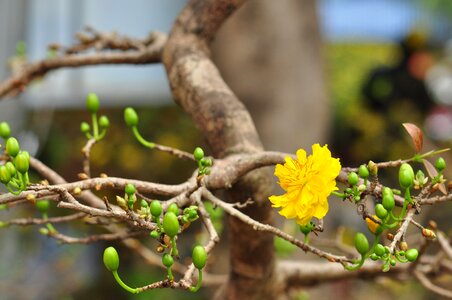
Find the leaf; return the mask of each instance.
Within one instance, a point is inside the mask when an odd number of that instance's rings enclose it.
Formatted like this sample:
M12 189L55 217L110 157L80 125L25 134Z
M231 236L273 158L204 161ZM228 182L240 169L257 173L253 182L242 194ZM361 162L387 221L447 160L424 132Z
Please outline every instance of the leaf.
M433 164L428 161L429 160L424 159L422 160L426 170L430 178L433 178L437 176L438 174L437 170L436 169L433 165Z
M437 176L438 174L438 172L431 162L425 159L422 160L426 170L430 178L433 178ZM444 183L440 183L438 186L438 188L443 194L447 195L447 191Z
M423 134L421 129L415 125L411 123L403 123L403 125L405 129L411 137L412 140L415 147L415 149L417 153L421 152L423 145Z

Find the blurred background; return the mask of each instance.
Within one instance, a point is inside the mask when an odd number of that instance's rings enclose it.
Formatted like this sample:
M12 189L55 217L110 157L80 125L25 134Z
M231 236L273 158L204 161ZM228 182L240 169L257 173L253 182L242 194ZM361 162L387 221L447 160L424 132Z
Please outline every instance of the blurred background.
M425 150L452 146L452 2L448 0L250 0L223 27L213 45L213 57L226 81L251 111L266 149L293 152L300 148L310 149L313 143L327 143L344 166L357 166L370 160L379 161L410 157L415 152L401 124L405 122L415 123L425 131ZM197 145L203 145L202 137L181 109L173 103L162 65L93 67L57 71L34 83L20 96L0 102L0 121L8 121L23 147L71 181L82 169L80 150L86 140L79 131L80 122L90 119L84 108L86 93L97 92L101 102L101 113L109 116L111 125L106 138L94 147L91 160L93 176L105 171L108 175L171 183L183 182L195 167L166 155L140 148L122 122L122 111L125 106L134 106L140 114L140 125L143 135L156 142L190 151ZM24 62L36 61L49 55L47 45L53 43L68 45L74 42L74 34L89 25L100 31L113 31L139 38L144 37L152 30L168 32L175 18L186 2L181 0L164 1L148 0L121 1L91 0L70 1L66 0L0 0L0 80L4 80L20 69ZM12 228L0 231L0 291L5 299L132 299L118 287L101 263L103 244L84 246L63 246L40 235L36 228ZM398 284L383 280L370 283L341 282L307 290L293 296L302 299L324 298L329 292L342 299L378 298L429 299L435 298L413 282ZM121 272L128 283L138 285L163 277L164 271L142 265L135 255L119 245L121 259ZM352 206L332 201L327 221L331 235L340 224L356 229L363 225ZM201 294L193 295L171 291L152 291L132 298L201 299ZM435 217L443 228L449 228L447 215L451 207L447 202L424 218ZM32 208L11 208L0 212L0 219L37 215ZM60 225L57 229L68 234L83 236L92 231L83 224L75 226ZM284 245L277 245L280 255L288 254ZM292 223L283 225L288 231L295 230ZM204 297L208 300L211 291L204 289ZM387 173L388 183L392 175Z

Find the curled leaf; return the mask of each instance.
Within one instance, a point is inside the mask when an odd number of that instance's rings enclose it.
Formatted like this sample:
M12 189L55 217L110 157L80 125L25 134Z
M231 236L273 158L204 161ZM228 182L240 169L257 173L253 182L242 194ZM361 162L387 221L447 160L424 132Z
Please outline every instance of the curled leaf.
M421 129L415 125L411 123L403 123L403 125L406 131L407 131L411 138L415 147L415 149L417 153L421 152L423 145L423 134Z

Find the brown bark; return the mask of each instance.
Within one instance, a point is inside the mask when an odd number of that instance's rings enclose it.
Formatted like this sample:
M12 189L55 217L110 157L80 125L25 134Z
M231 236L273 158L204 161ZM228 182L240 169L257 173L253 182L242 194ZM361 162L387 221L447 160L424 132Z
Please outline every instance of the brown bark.
M163 59L175 99L192 118L205 137L215 157L221 157L241 153L254 153L262 150L262 145L251 117L244 106L225 83L210 58L209 45L219 27L244 1L240 0L221 0L217 1L190 1L176 21L163 52ZM229 218L230 254L230 276L223 296L227 299L267 299L272 297L271 281L274 267L273 239L270 234L256 232L249 226L233 218ZM242 210L255 220L265 223L272 223L271 208L267 199L269 194L270 180L269 173L264 171L255 171L245 177L233 187L230 193L230 201L238 202L252 198L256 203Z

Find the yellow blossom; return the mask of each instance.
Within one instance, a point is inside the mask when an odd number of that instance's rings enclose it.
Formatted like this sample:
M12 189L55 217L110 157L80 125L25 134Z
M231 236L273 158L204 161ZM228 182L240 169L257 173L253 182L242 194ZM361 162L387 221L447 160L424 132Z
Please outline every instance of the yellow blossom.
M380 234L382 231L382 229L379 224L375 222L371 219L368 216L365 220L369 230L370 231L375 234ZM376 220L381 220L375 215L373 215L373 218Z
M314 217L320 219L324 217L328 211L328 203L327 198L333 190L337 190L335 178L339 175L341 168L339 160L331 157L331 153L326 145L322 147L318 144L312 145L312 155L307 157L305 150L299 149L296 154L297 160L287 156L284 165L278 164L275 169L275 174L279 179L279 185L287 192L283 195L277 196L270 196L269 199L272 203L274 207L281 207L280 214L287 218L295 218L297 223L301 225L305 225Z

